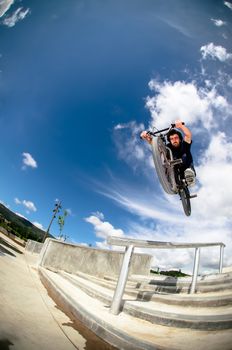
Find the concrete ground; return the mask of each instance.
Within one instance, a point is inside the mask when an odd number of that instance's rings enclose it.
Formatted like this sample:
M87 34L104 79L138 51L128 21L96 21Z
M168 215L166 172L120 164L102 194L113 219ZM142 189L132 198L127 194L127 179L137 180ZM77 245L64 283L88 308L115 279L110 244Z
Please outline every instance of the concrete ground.
M37 256L31 254L23 255L24 249L4 235L0 232L0 333L0 349L33 350L41 349L46 350L55 350L94 349L90 342L97 344L98 339L91 335L93 339L85 339L75 328L73 323L56 305L48 295L38 276L37 270L33 266L37 260ZM106 344L105 346L101 344L96 348L103 349L112 349Z

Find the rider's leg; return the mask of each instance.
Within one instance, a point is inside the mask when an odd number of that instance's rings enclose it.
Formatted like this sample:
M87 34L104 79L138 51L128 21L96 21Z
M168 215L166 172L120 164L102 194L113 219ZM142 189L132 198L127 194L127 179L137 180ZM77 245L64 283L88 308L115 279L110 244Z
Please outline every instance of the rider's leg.
M195 173L192 168L189 168L185 169L184 173L186 181L188 185L188 186L192 186L195 185L195 179L196 181Z
M192 186L195 185L196 177L196 172L194 168L193 162L192 161L192 157L187 157L189 156L185 154L182 158L184 171L184 177L186 181L188 186Z

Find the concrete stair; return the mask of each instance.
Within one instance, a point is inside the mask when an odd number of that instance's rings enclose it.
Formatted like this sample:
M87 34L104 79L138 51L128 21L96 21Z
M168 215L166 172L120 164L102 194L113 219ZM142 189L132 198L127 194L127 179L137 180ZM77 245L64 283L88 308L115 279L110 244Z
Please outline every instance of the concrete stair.
M232 286L228 290L228 280L223 285L221 282L221 277L217 278L213 278L209 279L206 283L211 283L210 292L201 295L198 289L198 294L190 295L185 293L180 296L173 293L162 292L162 290L158 290L151 285L149 278L145 282L143 278L139 283L139 277L134 276L129 279L127 283L125 292L128 296L132 296L135 300L152 301L159 301L166 304L192 306L198 307L202 307L225 306L232 305ZM74 279L75 283L75 276L79 276L85 280L91 281L99 286L105 287L110 290L115 290L117 282L116 278L105 276L102 278L97 277L79 272L74 275L61 272L63 275ZM217 288L218 290L218 285L216 284L220 281L219 285L223 287L223 289L220 293L220 297L219 299ZM162 280L167 283L166 281L162 276L158 282L161 286ZM187 288L190 289L190 280L183 282L188 284ZM222 278L229 280L231 276L225 276ZM199 284L205 282L198 281Z
M232 291L228 293L206 296L206 293L202 296L176 294L174 295L157 293L154 291L144 295L144 289L141 290L136 283L130 281L127 285L123 299L123 305L122 310L126 313L138 318L146 320L152 323L178 327L187 327L189 328L211 330L232 328ZM115 286L109 284L104 278L100 279L89 275L81 274L75 275L64 272L60 272L59 274L73 284L90 296L97 299L110 306L113 297ZM215 284L218 279L215 279Z
M104 314L103 319L114 320L112 325L111 321L103 326L105 338L105 328L110 332L111 336L109 343L119 346L119 349L177 349L172 346L172 337L169 332L179 333L187 330L192 333L201 331L201 335L207 334L225 334L232 340L232 288L231 284L232 273L204 276L198 278L197 294L192 295L186 293L192 280L188 278L183 280L161 276L154 277L150 276L131 276L128 280L123 298L121 314L117 316L110 314L109 310L115 290L117 279L109 276L97 277L82 273L72 274L63 271L52 272L40 267L41 279L54 293L58 293L60 299L65 300L65 305L70 303L73 314L77 313L78 318L86 321L86 317L92 321L97 318L96 313L91 315L85 316L87 305L80 316L80 309L84 308L81 303L73 307L81 294L88 300L85 305L98 304ZM155 337L150 344L146 337L140 339L140 330L131 338L133 332L133 324L136 329L143 329L142 333L151 332L155 335L156 327L161 327L163 334L170 338L170 342L162 340L163 346L159 347ZM115 330L116 320L123 318L127 318L132 328L125 333L125 324ZM185 349L193 349L188 345L178 338L182 345L178 345L178 350ZM101 324L102 316L96 321L95 328ZM69 290L76 294L76 300L69 294ZM228 348L225 343L223 350ZM102 328L99 332L101 337ZM195 349L200 349L198 345ZM205 291L208 287L209 292ZM113 339L116 335L117 340Z
M146 276L138 276L134 275L129 278L127 282L127 290L132 289L149 292L149 291L159 293L168 293L172 294L177 293L189 293L191 285L191 278L178 278L163 276L159 276L156 278L150 278ZM224 274L217 274L199 277L197 282L196 293L212 293L217 292L232 291L232 273L226 273ZM110 289L115 289L117 282L117 277L105 276L101 278L79 272L75 274L81 277L81 276L92 281L96 281L96 283L103 286L106 286Z
M164 276L160 276L160 278L150 278L138 276L132 276L130 280L133 281L133 280L137 282L138 287L142 288L143 287L147 289L152 290L169 293L189 293L191 285L191 278L188 277L184 278L177 278ZM198 277L196 291L196 293L210 293L227 290L230 291L232 290L232 273L225 273L223 274L219 274L207 275Z

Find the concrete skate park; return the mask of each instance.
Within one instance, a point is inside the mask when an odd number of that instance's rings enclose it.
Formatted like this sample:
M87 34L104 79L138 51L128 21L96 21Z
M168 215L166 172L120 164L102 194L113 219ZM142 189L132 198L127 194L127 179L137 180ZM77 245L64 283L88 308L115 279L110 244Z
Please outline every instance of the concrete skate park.
M213 274L199 276L200 250L207 246L206 244L180 244L168 242L137 241L128 239L109 238L109 245L125 246L124 251L103 250L71 244L48 238L43 244L28 240L26 247L9 237L6 233L0 233L0 261L1 277L0 349L69 349L142 349L199 350L203 349L218 350L232 350L232 268L223 268L223 243L208 243L212 246L217 244L220 248L218 270ZM184 248L195 249L195 257L193 263L193 276L179 278L150 274L151 256L147 254L137 254L133 251L136 246L155 249L180 249Z

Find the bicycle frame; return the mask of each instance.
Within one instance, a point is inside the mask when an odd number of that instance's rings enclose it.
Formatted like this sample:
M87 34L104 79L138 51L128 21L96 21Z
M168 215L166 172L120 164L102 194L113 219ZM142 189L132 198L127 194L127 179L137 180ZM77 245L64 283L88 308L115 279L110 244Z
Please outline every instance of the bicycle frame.
M155 137L161 138L165 146L167 152L167 156L165 160L167 165L171 168L173 169L174 173L175 176L170 178L173 192L178 194L178 190L181 186L182 188L182 183L180 179L180 175L179 168L177 168L177 165L182 163L182 159L175 159L175 161L173 157L172 150L167 146L167 142L165 137L172 128L174 128L175 124L170 124L172 125L168 128L162 129L155 132L148 131L149 134ZM165 134L162 133L165 132Z
M179 194L183 207L185 213L188 217L191 213L190 197L191 198L189 191L188 186L181 168L181 164L183 163L182 159L174 159L173 156L172 151L167 145L166 136L171 129L175 127L175 124L171 124L169 128L164 129L155 131L156 132L148 131L151 136L154 136L152 140L152 148L153 158L155 165L156 171L161 184L165 192L169 194Z

